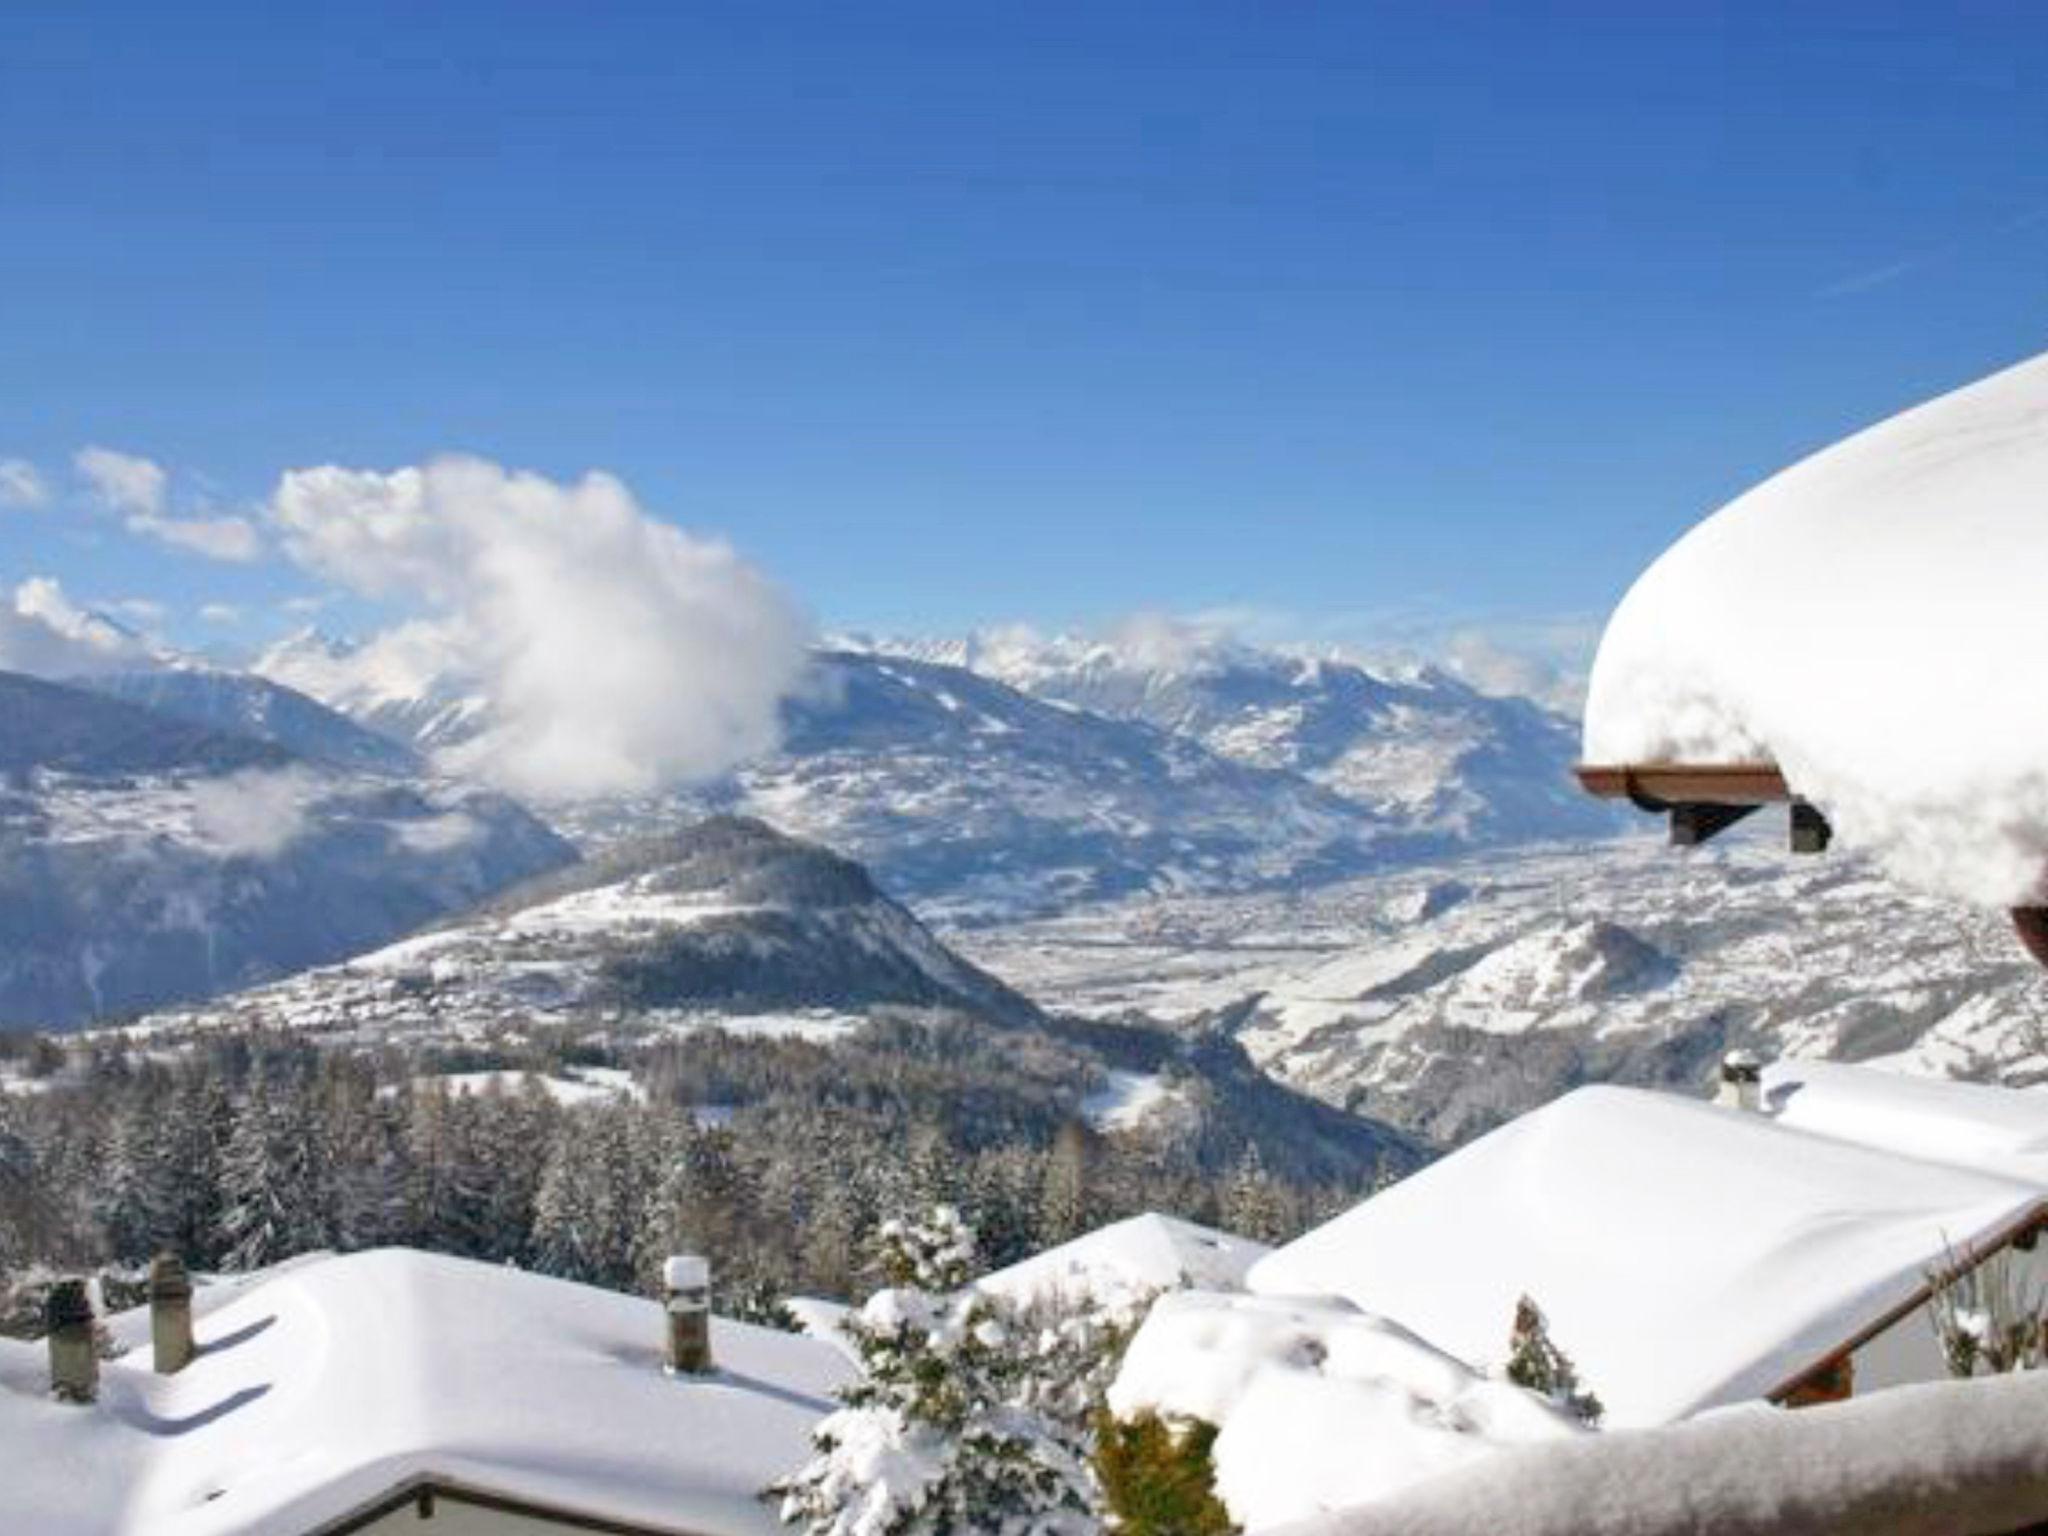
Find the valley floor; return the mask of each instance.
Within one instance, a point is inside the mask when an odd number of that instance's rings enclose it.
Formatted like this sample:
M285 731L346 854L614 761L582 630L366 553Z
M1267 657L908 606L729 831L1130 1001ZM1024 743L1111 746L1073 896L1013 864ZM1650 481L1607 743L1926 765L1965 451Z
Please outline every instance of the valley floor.
M1458 1141L1585 1080L1616 1080L1676 1087L1704 1086L1724 1049L1883 1062L1910 1071L2028 1085L2048 1079L2048 979L2028 963L2000 918L1902 890L1865 863L1839 856L1795 859L1760 829L1703 849L1675 851L1651 836L1493 852L1307 890L1255 895L1146 896L1040 920L948 933L955 948L1050 1009L1106 1018L1139 1013L1188 1031L1227 1030L1274 1077L1333 1103L1378 1115L1443 1142Z

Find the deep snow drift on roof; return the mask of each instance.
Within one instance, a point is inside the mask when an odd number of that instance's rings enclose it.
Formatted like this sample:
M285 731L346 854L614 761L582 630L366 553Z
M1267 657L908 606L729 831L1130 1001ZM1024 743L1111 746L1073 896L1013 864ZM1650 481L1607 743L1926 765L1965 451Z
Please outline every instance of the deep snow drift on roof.
M1220 1429L1213 1450L1217 1490L1234 1519L1250 1530L1389 1496L1409 1484L1517 1445L1575 1439L1585 1432L1566 1412L1513 1384L1484 1377L1399 1325L1334 1298L1270 1298L1195 1291L1161 1298L1135 1335L1108 1398L1113 1411L1125 1417L1146 1410L1201 1419Z
M1477 1368L1504 1360L1517 1299L1527 1293L1547 1313L1553 1336L1619 1426L1659 1423L1775 1391L1838 1350L1861 1328L1914 1297L1945 1254L2010 1231L2048 1206L2040 1186L1787 1129L1765 1117L1637 1089L1582 1088L1469 1144L1278 1251L1251 1270L1251 1287L1262 1294L1335 1294L1403 1323Z
M2048 1190L2048 1093L2007 1089L1825 1061L1784 1060L1763 1069L1762 1105L1780 1124L1897 1153L2037 1182Z
M1824 809L1846 845L1876 848L1900 877L1980 904L2015 907L2048 900L2048 672L2029 662L2040 636L2048 558L2048 356L2039 357L1894 418L1809 458L1745 494L1687 534L1640 578L1613 615L1592 672L1584 741L1589 763L1777 761L1794 789Z

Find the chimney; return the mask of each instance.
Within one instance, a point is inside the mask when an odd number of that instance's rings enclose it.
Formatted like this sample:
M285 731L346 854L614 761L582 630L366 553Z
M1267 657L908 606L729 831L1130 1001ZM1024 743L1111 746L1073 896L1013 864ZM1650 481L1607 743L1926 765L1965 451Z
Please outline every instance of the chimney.
M1761 1107L1761 1062L1748 1050L1737 1049L1726 1053L1722 1062L1719 1087L1715 1100L1718 1105L1749 1112L1758 1112Z
M44 1302L50 1364L52 1394L60 1401L82 1404L95 1402L98 1390L99 1366L95 1335L93 1306L83 1279L67 1279L53 1285Z
M186 1268L177 1255L167 1252L159 1254L151 1264L148 1287L150 1300L154 1368L158 1374L174 1374L188 1364L195 1354L192 1315L192 1284Z
M706 1374L713 1370L710 1336L709 1267L707 1260L698 1256L671 1256L663 1264L664 1302L667 1325L666 1369L671 1373Z

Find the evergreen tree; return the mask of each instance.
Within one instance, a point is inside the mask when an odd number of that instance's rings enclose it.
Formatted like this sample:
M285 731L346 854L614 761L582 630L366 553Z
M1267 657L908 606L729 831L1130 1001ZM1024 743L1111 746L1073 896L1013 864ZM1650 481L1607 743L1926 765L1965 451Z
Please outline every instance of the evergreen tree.
M119 1264L134 1266L148 1261L169 1222L169 1214L157 1207L163 1190L153 1176L153 1109L149 1099L134 1097L114 1114L101 1177L94 1191L94 1211L110 1256Z
M1507 1379L1550 1400L1589 1426L1597 1425L1605 1411L1597 1396L1580 1385L1574 1364L1549 1337L1546 1320L1537 1305L1526 1295L1518 1300L1510 1342L1510 1355L1504 1371Z
M1284 1186L1269 1175L1255 1143L1248 1144L1219 1192L1219 1224L1226 1230L1270 1245L1288 1240L1298 1218Z
M225 1257L221 1163L234 1120L233 1102L220 1073L204 1062L188 1064L179 1072L165 1104L147 1170L152 1186L151 1202L162 1215L162 1244L196 1268L216 1268Z
M1214 1490L1213 1445L1219 1430L1213 1425L1196 1419L1166 1419L1148 1410L1126 1421L1102 1414L1093 1464L1103 1491L1103 1499L1119 1536L1236 1536L1238 1529Z
M1078 1122L1069 1122L1060 1127L1045 1163L1039 1210L1038 1235L1042 1246L1054 1246L1079 1236L1092 1228L1096 1212L1091 1183L1093 1155L1089 1134Z
M1089 1471L1054 1419L1028 1405L1029 1345L995 1302L975 1292L953 1293L973 1271L973 1235L952 1209L940 1207L920 1222L891 1221L881 1229L881 1266L897 1283L877 1294L845 1325L860 1350L864 1374L841 1395L845 1406L825 1419L813 1434L817 1453L804 1468L766 1493L779 1502L781 1518L812 1536L943 1536L970 1531L1009 1536L1084 1536L1099 1529Z
M259 1268L295 1254L327 1246L330 1236L324 1199L322 1148L302 1081L290 1072L258 1068L239 1107L221 1166L228 1245L224 1266L235 1271Z

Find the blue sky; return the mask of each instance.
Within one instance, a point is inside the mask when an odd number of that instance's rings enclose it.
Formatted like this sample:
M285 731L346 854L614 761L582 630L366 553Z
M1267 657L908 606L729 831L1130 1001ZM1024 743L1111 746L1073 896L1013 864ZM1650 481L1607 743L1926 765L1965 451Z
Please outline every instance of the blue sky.
M169 472L160 517L252 522L285 469L327 463L387 470L457 450L562 478L607 469L658 515L730 539L826 624L928 632L1008 620L1091 625L1134 610L1247 612L1268 632L1353 640L1476 622L1512 631L1606 611L1635 573L1688 524L1771 469L1861 423L2039 350L2048 334L2048 21L2034 5L1570 6L367 3L338 6L12 4L0 12L0 456L36 466L47 505L0 511L0 578L53 574L81 600L153 599L188 639L201 603L235 604L249 639L288 621L275 605L320 584L279 558L235 564L167 543L86 496L70 461L88 443L155 460Z

